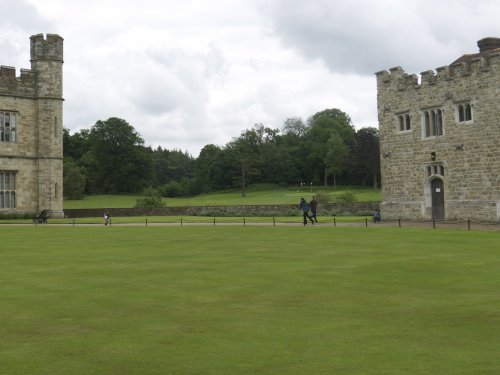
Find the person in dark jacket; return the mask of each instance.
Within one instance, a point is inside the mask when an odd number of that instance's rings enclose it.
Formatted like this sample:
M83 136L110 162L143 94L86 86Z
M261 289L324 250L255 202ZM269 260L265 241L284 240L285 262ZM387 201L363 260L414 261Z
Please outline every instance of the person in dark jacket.
M315 197L314 195L309 203L310 208L311 212L311 216L317 224L317 213L316 211L318 203Z
M309 205L306 200L302 197L300 201L299 206L302 209L303 213L303 220L304 226L307 225L307 220L309 219L313 225L314 223L314 222L312 218L309 214L309 209L310 211Z

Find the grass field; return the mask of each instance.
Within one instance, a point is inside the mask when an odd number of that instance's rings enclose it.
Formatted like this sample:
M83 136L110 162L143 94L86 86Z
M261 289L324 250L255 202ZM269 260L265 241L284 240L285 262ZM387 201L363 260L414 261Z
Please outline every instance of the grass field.
M500 365L500 300L498 296L500 260L498 232L386 228L281 227L112 227L2 226L0 289L0 372L7 374L285 374L496 374Z
M339 196L347 191L352 192L357 202L377 201L381 201L381 193L368 187L364 188L360 187L338 187L335 191L330 187L311 187L300 189L284 188L273 185L261 185L263 184L248 188L245 197L241 197L241 190L235 189L196 196L192 197L178 198L168 198L164 199L165 203L170 207L193 206L249 205L297 204L302 196L311 199L312 195L320 193L328 195L332 201L335 201ZM96 195L86 197L80 200L64 200L64 209L97 208L128 208L133 207L138 196L134 195Z

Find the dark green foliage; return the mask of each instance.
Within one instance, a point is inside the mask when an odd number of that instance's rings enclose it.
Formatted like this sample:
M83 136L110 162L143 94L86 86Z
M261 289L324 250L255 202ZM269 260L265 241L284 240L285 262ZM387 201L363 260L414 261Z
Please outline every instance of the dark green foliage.
M70 199L81 199L84 197L85 181L85 176L81 168L77 165L75 161L69 157L64 159L64 184L63 182L64 190L63 197Z
M64 135L64 157L74 159L85 179L85 194L139 193L147 186L157 187L164 196L175 197L187 196L230 188L239 187L244 197L249 184L270 183L284 186L319 185L349 185L364 184L371 179L374 188L378 186L380 170L377 129L371 128L355 130L348 115L340 110L333 108L317 112L305 122L301 118L293 117L285 119L282 130L269 128L259 123L243 131L224 146L210 144L203 147L197 159L179 150L169 150L158 147L154 149L144 146L144 141L131 125L124 120L113 117L105 121L99 121L89 130L81 130L72 135L65 129ZM67 171L72 180L77 180L73 172Z
M97 121L90 131L90 149L87 155L86 162L89 166L86 171L91 176L91 180L95 185L96 190L105 193L112 193L127 192L132 193L140 191L149 184L153 176L152 154L143 146L144 141L131 125L124 120L117 118L110 118L105 121Z

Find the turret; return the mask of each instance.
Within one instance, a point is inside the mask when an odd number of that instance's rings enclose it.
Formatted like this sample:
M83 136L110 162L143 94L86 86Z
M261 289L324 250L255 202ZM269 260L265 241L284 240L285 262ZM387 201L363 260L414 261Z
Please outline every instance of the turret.
M37 141L35 150L38 174L38 209L50 209L52 216L62 216L63 149L63 38L54 34L47 34L46 38L41 34L30 36L31 46L30 52L31 60L31 69L35 77L35 109L36 122L35 136Z
M30 37L31 46L30 50L31 62L31 70L36 74L36 95L40 98L54 98L62 99L62 75L63 53L63 38L58 35L52 34L48 34L45 40L43 34L38 34Z

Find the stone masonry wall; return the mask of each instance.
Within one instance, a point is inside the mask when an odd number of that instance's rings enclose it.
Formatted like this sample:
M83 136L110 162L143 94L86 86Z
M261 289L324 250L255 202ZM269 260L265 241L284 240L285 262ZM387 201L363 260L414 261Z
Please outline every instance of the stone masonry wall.
M486 221L499 221L500 192L500 50L485 57L481 56L437 69L436 75L431 71L423 72L420 84L416 75L408 75L399 67L377 73L379 126L380 134L382 189L383 201L381 205L382 215L387 218L430 219L432 215L430 180L437 177L444 181L445 218L454 219L467 218ZM424 137L423 110L441 108L443 115L443 136ZM472 107L473 121L459 122L457 109L461 103L470 103ZM411 130L399 131L398 114L409 114L411 121ZM429 167L443 167L444 176L428 175ZM436 156L434 161L431 157L432 152Z
M60 36L49 34L45 37L41 34L31 36L31 69L21 69L20 76L16 78L15 67L0 66L0 110L16 114L16 142L0 142L0 171L11 171L16 172L15 192L16 196L16 207L8 209L0 208L0 213L31 213L46 209L51 210L51 217L63 217L63 108L62 87L63 41Z

